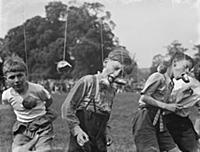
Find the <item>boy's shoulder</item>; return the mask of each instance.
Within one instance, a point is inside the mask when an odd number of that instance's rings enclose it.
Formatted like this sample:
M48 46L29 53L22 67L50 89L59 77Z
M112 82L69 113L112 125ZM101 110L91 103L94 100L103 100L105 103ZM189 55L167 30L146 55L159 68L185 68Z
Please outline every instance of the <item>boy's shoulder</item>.
M28 81L28 83L29 87L42 88L43 86L37 83L35 83Z
M43 90L44 87L41 85L36 83L30 82L28 82L29 88L28 87L29 91L31 91L35 92Z
M160 73L161 72L156 72L152 74L151 74L148 79L150 81L160 81L158 80L164 81L165 79L165 78L164 74Z
M3 95L7 95L7 97L10 93L11 95L11 92L12 88L7 88L9 89L4 90L2 94Z
M96 75L86 75L84 76L79 80L82 81L87 84L89 84L93 83L94 79L94 76Z

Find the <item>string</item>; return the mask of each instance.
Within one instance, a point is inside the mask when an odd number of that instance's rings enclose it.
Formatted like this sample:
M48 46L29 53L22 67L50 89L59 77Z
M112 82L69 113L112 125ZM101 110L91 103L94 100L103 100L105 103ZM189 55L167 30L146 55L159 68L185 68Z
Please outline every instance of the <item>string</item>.
M104 48L103 40L104 42L103 37L103 21L101 18L100 23L100 31L101 45L101 55L102 59L101 57L102 61L102 66L103 64L104 58L104 54L103 50L104 52L103 46Z
M67 11L66 16L65 28L64 41L64 47L63 56L63 60L65 60L66 53L66 49L67 37L67 21L68 17L68 13Z
M23 22L24 20L23 29L24 40L24 44L25 58L25 62L27 66L27 78L29 75L29 71L28 64L28 60L27 49L27 45L26 41L27 43L26 32L25 19L25 11L23 7Z

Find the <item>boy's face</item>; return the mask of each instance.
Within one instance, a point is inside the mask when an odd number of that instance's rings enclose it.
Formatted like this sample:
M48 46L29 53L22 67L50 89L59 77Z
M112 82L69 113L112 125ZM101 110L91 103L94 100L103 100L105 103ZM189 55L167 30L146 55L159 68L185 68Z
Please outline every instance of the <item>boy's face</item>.
M26 78L27 80L26 75L26 73L24 72L8 72L6 75L6 80L9 86L14 88L15 90L15 91L19 92L23 92L26 84Z
M108 59L105 64L104 66L103 73L105 77L110 76L108 75L112 75L113 78L117 78L117 77L121 76L122 72L124 66L118 61L116 61Z
M183 60L176 61L173 65L172 67L173 73L174 78L177 79L181 78L182 76L190 71L192 67L192 63L188 60L182 59Z

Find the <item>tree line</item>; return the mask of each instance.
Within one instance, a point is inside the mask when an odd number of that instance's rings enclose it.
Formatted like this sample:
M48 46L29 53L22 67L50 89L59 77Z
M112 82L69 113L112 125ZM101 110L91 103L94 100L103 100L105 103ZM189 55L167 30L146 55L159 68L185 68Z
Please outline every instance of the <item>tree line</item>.
M0 39L0 56L3 58L12 54L16 54L24 59L28 66L29 76L31 79L46 78L58 79L62 78L71 77L75 79L87 74L93 74L102 69L103 64L102 61L114 47L119 47L119 41L113 32L115 25L111 18L111 13L105 10L104 6L100 3L84 3L80 5L75 5L65 4L59 1L54 1L48 3L45 7L45 17L37 16L27 19L23 24L9 30L5 37ZM63 73L58 73L56 70L57 63L62 60L67 60L73 67L70 71ZM136 62L133 60L133 66L137 66Z

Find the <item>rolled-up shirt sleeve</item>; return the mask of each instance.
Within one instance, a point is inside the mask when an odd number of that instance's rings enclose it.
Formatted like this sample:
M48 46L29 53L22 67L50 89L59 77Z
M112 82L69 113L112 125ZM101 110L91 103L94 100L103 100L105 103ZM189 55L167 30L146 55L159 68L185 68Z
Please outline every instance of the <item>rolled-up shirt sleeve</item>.
M145 95L144 94L151 96L158 88L162 81L163 77L160 73L155 73L153 74L148 78L142 91L141 90L141 95Z
M2 95L2 104L6 105L10 103L9 102L8 96L9 96L7 92L5 90Z
M68 125L71 132L74 136L76 134L75 132L77 127L79 127L80 122L77 116L76 115L76 111L82 100L86 91L86 85L84 79L80 79L71 90L65 100L62 106L61 110L62 118L67 120Z

